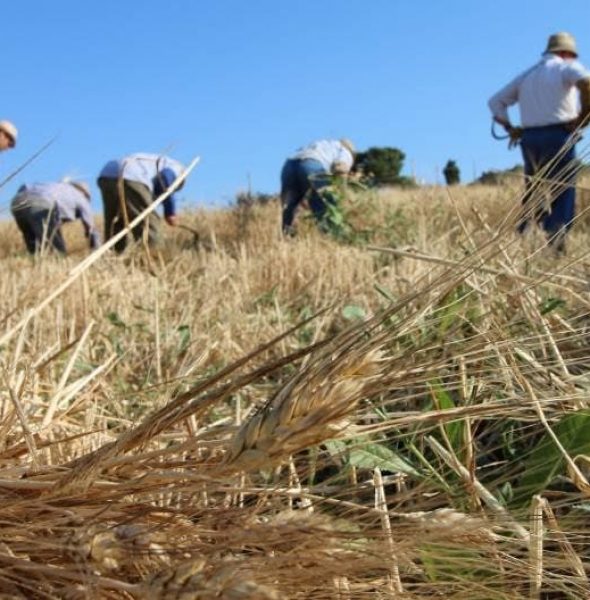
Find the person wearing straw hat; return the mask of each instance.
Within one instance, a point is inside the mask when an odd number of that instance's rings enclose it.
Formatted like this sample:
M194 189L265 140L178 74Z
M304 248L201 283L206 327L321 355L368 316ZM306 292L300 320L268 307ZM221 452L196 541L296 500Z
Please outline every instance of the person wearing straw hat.
M14 124L7 120L0 120L0 151L2 151L13 148L15 147L18 135L18 131Z
M300 149L284 163L281 174L282 227L283 233L290 235L294 233L293 223L297 209L307 196L310 208L317 222L321 224L327 210L326 201L321 194L322 189L330 184L332 175L347 175L352 168L354 162L355 148L352 142L346 138L338 140L319 140Z
M519 232L524 233L532 216L538 221L549 237L549 241L558 252L565 249L565 235L570 228L575 216L575 193L576 157L575 144L579 137L579 130L588 124L590 117L590 72L577 60L578 52L574 37L565 31L550 36L545 50L540 61L519 75L492 97L488 103L495 122L503 126L510 138L509 147L513 147L520 142L527 180L523 203L526 207L518 226ZM553 199L548 207L539 207L541 199L535 201L534 197L541 180L549 183L543 188L550 190ZM521 123L520 127L513 126L508 115L508 106L519 104Z
M62 254L67 254L66 245L60 228L63 223L79 219L84 226L85 236L89 239L90 249L96 249L100 244L100 237L95 227L90 204L91 195L89 186L84 181L66 180L57 182L26 184L20 187L16 195L11 202L11 212L23 236L27 250L31 255L42 251L45 247L49 247Z
M136 153L121 159L110 160L99 173L98 183L102 196L104 211L104 222L105 240L109 239L121 231L169 188L178 177L184 172L185 168L181 163L167 156L144 153ZM159 216L153 212L130 231L135 241L140 241L146 233L148 244L153 245L159 237ZM175 195L171 194L163 202L165 222L172 227L177 224ZM128 244L126 235L114 245L116 253L122 253Z

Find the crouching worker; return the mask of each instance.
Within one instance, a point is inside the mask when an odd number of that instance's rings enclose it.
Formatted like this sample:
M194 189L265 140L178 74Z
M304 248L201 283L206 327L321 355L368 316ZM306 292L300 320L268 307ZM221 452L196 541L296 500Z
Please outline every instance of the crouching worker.
M90 248L95 250L100 244L100 237L95 227L90 204L90 188L85 182L77 181L63 181L65 182L25 184L18 191L11 203L11 212L23 236L28 251L31 255L40 252L46 248L51 248L62 254L67 254L66 246L61 229L63 223L80 219L84 227L85 235L89 240Z
M327 210L326 201L321 194L321 189L331 184L331 175L347 175L353 167L355 149L351 141L344 139L340 140L320 140L300 149L290 158L284 164L281 175L281 201L283 209L282 220L282 229L284 234L294 234L293 223L296 211L307 195L309 206L318 224L321 224Z
M98 183L102 196L104 211L105 240L109 239L121 231L169 188L186 168L179 162L166 156L151 154L137 153L122 159L112 160L105 165L99 175ZM135 241L141 240L146 235L148 244L153 245L157 242L159 234L159 216L153 211L131 231ZM169 226L176 226L176 200L173 193L163 203L165 220ZM127 241L126 236L115 243L115 251L120 254L126 249Z

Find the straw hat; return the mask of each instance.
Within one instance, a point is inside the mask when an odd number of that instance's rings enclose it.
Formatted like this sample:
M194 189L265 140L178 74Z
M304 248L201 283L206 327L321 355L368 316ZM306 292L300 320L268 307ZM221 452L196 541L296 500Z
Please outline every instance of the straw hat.
M547 47L545 52L549 52L553 53L561 51L570 52L577 57L578 55L575 38L570 34L566 32L558 32L560 33L553 34L549 37Z
M91 191L89 186L86 182L80 181L71 180L66 182L85 195L85 196L89 201L91 198Z
M357 152L353 143L350 139L344 138L342 138L339 140L342 145L343 146L353 155Z
M14 124L7 120L2 120L0 123L0 131L4 132L12 141L12 146L16 145L18 135L18 131Z

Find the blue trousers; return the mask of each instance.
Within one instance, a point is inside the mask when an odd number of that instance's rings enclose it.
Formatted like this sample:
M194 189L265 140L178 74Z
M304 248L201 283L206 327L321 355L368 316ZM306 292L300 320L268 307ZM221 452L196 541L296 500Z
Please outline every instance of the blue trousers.
M25 208L13 212L14 219L22 234L27 250L31 255L40 252L43 248L44 244L48 245L58 252L65 255L67 253L65 242L61 230L61 224L57 216L56 210L51 208L46 209L36 208Z
M320 194L320 190L330 184L330 176L320 162L312 159L288 159L284 164L281 175L281 201L283 209L282 222L282 228L284 232L289 232L292 227L296 211L299 206L309 192L308 199L310 208L317 222L321 222L326 211L326 202Z
M574 144L565 153L562 150L572 135L560 124L542 127L528 128L524 130L521 143L525 172L527 176L526 188L523 204L539 202L539 209L535 212L534 217L550 237L550 243L562 248L565 234L571 227L575 214L575 198L576 154ZM550 189L552 199L549 211L543 208L535 192L546 186ZM526 229L531 216L529 213L519 224L518 229L521 233ZM543 178L551 181L540 186L534 178L540 171Z

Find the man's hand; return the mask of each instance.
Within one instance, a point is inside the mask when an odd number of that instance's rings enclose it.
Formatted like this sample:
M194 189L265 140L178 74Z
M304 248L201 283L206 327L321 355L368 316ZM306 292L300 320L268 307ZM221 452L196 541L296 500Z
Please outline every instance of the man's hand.
M340 176L345 176L349 174L350 169L347 164L340 161L337 161L332 164L331 171L333 175Z
M98 232L99 231L93 230L89 233L89 240L90 248L93 250L97 249L100 245L100 236Z
M168 225L171 226L176 226L177 224L177 219L176 215L167 215L169 216L165 216L165 220Z
M515 148L519 143L523 133L523 129L521 127L517 127L507 126L506 130L509 136L508 148L511 149Z

